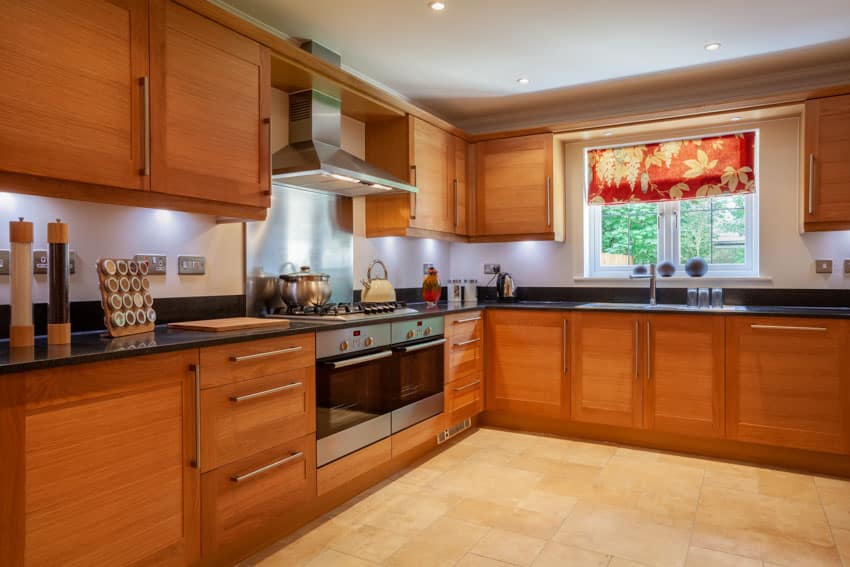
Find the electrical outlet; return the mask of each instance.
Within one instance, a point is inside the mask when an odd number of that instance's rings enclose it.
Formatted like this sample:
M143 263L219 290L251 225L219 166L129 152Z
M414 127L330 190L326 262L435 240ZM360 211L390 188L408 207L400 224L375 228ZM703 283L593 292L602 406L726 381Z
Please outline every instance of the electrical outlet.
M205 275L205 256L178 256L178 275Z
M833 273L833 264L832 260L828 260L818 259L816 262L816 273L829 274Z
M484 274L497 274L501 272L501 268L500 264L496 263L491 263L487 264L484 264Z
M846 274L850 274L850 259L845 259L843 264L844 266L844 273Z
M433 263L423 263L423 275L425 275L429 272L427 271L435 266L434 265Z
M48 273L48 252L45 250L33 250L33 274L43 275Z
M69 256L70 274L76 274L77 255L75 250L69 250Z
M10 261L10 250L0 250L0 275L10 275L10 269L9 265Z
M136 254L134 257L134 261L139 262L147 262L149 266L148 276L166 275L167 271L167 258L165 255L147 254Z

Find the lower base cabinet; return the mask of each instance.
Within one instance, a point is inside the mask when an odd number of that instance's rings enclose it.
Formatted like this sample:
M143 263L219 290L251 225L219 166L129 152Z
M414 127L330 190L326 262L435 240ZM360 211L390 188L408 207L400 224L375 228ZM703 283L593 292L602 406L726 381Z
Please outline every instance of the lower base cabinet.
M479 374L459 379L445 385L445 395L446 399L445 406L445 411L447 418L447 425L452 425L477 415L483 411L483 397L484 387L482 374Z

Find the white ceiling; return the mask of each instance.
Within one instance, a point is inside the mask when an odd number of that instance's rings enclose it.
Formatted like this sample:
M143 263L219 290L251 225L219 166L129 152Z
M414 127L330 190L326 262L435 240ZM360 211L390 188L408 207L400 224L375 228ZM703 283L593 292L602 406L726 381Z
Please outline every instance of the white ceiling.
M484 101L530 98L530 93L706 64L807 46L850 37L850 1L846 0L596 0L446 0L446 11L434 13L424 0L219 0L290 36L315 40L340 53L345 66L382 84L450 120L462 122ZM705 42L722 42L722 48L712 53L704 50ZM531 82L525 87L516 83L519 76L527 76Z

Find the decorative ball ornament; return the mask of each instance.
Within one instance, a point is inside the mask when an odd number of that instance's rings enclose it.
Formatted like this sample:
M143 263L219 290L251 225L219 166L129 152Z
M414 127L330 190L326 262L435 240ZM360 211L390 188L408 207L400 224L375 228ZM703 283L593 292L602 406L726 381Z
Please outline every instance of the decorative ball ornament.
M676 267L674 263L670 261L663 261L657 265L656 269L656 273L661 277L672 277L676 271Z
M708 272L708 264L703 258L695 257L688 260L685 266L685 270L688 275L692 277L702 277Z

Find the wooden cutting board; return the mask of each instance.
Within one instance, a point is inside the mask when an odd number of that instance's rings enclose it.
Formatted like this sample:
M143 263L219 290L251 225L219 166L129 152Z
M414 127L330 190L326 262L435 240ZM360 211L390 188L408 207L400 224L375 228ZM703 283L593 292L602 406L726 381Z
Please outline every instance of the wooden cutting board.
M239 330L259 329L266 328L288 328L290 325L290 321L282 319L259 318L249 317L235 317L231 318L204 320L173 323L169 323L168 327L174 329L208 332L221 332Z

